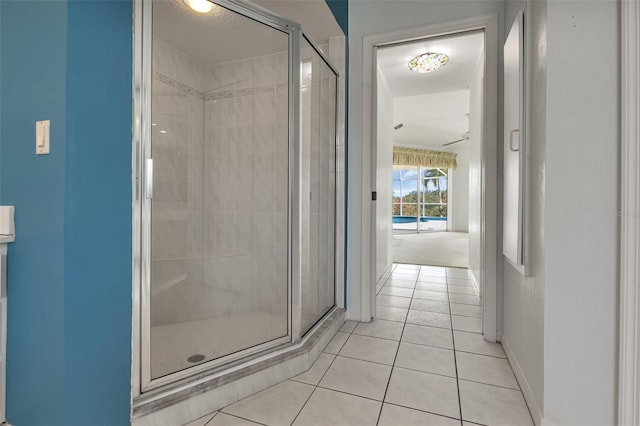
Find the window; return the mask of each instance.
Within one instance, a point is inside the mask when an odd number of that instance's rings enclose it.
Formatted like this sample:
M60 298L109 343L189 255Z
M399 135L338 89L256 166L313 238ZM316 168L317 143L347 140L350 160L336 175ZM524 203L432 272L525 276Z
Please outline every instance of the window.
M428 168L395 166L392 175L393 188L392 193L393 232L407 232L442 231L446 230L448 188L448 170L439 168Z

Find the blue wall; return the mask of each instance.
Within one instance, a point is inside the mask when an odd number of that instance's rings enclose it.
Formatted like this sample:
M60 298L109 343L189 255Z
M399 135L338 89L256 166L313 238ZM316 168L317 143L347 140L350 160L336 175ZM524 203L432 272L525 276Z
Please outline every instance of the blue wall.
M128 1L69 1L67 18L67 128L65 186L65 397L67 425L86 425L88 419L106 425L124 425L128 423L130 406L131 332L132 157L132 3Z
M65 96L66 52L66 2L2 1L1 44L0 50L2 57L1 114L0 203L16 206L16 242L10 245L8 261L8 308L7 399L9 420L13 425L63 424L64 344L64 198L66 101ZM51 119L52 153L47 156L35 156L35 120Z
M126 425L129 420L131 315L131 78L132 5L130 1L4 1L0 1L0 77L0 203L16 205L16 242L9 247L9 277L7 383L7 417L12 425ZM51 155L35 156L34 122L40 119L51 119Z
M348 35L348 0L324 0L327 4L332 12L336 20L346 36Z

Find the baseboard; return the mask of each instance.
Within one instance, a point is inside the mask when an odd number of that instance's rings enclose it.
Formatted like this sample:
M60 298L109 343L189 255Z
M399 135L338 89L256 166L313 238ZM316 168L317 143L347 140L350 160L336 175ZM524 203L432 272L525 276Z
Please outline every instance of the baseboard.
M509 344L506 340L502 339L502 343L504 350L513 370L517 380L522 390L524 397L536 426L553 426L549 422L545 422L542 418L542 414L535 399L532 391L520 366L516 356Z
M376 283L379 282L382 277L392 268L393 264L392 260L391 262L388 263L383 270L382 273L378 274L376 272Z
M479 282L477 278L471 269L469 269L470 274L471 276L472 282L478 294L480 293L480 289Z

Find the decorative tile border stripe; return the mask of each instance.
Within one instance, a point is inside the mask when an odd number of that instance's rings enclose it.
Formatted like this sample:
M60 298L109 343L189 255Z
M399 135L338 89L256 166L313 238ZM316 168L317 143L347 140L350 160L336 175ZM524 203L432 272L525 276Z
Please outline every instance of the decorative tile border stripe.
M157 80L161 82L177 89L186 94L191 95L199 99L204 100L205 98L205 94L185 84L163 74L159 72L155 71L152 76Z
M207 102L220 99L228 99L245 96L278 92L288 90L288 83L281 83L256 87L222 91L211 93L201 92L187 85L169 77L159 72L155 71L154 78L161 82L177 89L186 94L189 94ZM331 76L316 80L311 82L311 87L319 87L323 83L329 80Z

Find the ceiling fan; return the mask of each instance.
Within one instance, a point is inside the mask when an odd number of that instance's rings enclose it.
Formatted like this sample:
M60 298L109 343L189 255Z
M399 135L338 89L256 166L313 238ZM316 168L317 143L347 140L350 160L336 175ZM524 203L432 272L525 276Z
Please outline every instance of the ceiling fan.
M448 146L461 142L465 141L469 141L469 132L466 132L463 136L463 138L448 142L442 145L443 146Z

